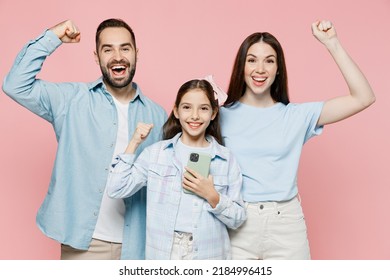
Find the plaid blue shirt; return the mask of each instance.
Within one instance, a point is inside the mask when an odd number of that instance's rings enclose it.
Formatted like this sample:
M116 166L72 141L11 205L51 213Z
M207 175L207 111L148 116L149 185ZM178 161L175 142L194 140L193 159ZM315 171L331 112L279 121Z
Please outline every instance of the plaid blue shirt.
M182 177L183 171L179 160L175 154L175 146L181 135L179 132L174 138L156 143L144 149L135 162L135 155L121 154L114 160L108 181L107 190L110 196L117 198L132 196L144 186L147 185L147 223L146 246L146 259L170 259L173 242L176 218L179 208L179 204L182 194ZM220 200L217 206L213 209L205 199L193 195L192 206L193 245L194 259L231 259L231 250L227 227L235 229L241 225L246 219L246 214L241 195L242 176L237 162L228 149L218 144L213 137L209 137L212 147L212 159L210 169L210 173L213 177L215 189L220 193Z

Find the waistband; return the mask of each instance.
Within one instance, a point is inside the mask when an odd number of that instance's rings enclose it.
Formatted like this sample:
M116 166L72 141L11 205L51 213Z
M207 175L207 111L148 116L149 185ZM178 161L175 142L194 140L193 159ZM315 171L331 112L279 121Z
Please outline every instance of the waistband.
M283 201L275 201L255 202L245 202L246 209L247 208L254 208L262 210L271 210L280 209L281 207L285 207L291 204L293 204L297 202L300 203L301 201L300 196L298 195L289 200Z

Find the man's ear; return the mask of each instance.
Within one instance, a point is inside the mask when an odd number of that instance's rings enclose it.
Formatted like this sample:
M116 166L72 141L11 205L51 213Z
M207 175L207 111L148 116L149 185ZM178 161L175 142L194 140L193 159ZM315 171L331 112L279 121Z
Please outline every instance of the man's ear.
M95 49L94 53L94 57L96 64L100 65L99 58L97 53Z

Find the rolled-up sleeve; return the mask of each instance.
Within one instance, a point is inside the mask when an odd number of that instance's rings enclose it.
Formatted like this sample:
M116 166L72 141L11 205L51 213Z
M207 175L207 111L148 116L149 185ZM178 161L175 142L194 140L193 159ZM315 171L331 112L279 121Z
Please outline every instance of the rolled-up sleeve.
M120 154L116 156L112 162L107 184L107 192L109 197L116 198L123 198L130 197L147 184L148 164L148 149L145 149L139 156L136 161L136 156L133 154Z
M221 221L228 227L234 229L238 228L246 219L246 212L243 200L241 195L242 181L242 176L239 165L234 157L230 153L230 158L228 162L229 166L227 180L228 188L226 194L219 193L220 195L220 200L216 207L214 208L207 204L207 210L212 213Z

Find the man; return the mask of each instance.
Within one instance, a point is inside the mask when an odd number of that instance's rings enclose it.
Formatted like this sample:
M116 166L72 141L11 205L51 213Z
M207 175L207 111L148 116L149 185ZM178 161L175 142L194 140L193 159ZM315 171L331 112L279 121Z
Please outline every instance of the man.
M111 199L106 195L105 188L112 157L124 150L138 122L154 123L153 136L147 139L143 147L150 145L161 138L161 128L167 117L164 109L143 95L139 87L133 80L136 68L137 52L135 37L133 31L124 21L117 19L109 19L102 22L97 29L95 59L101 70L103 76L93 83L53 83L36 79L47 56L54 52L62 43L76 43L80 41L80 32L75 24L69 20L58 24L46 31L35 40L29 42L18 55L14 64L3 83L3 91L21 105L48 121L53 125L58 143L58 149L48 192L37 214L37 224L43 233L61 243L61 259L144 259L146 193L144 188L135 196L125 200Z

